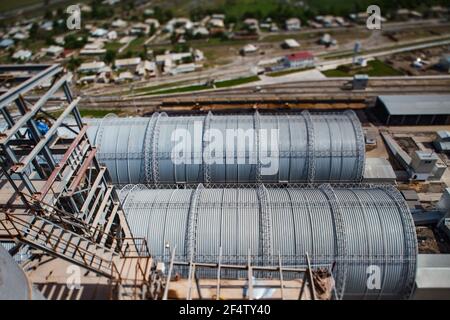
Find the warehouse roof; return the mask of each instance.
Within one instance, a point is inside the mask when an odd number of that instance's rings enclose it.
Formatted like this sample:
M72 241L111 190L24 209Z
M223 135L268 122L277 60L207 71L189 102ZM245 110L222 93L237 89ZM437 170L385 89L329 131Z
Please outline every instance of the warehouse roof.
M450 94L443 94L441 95L400 95L378 96L379 101L383 104L390 115L427 115L450 114Z

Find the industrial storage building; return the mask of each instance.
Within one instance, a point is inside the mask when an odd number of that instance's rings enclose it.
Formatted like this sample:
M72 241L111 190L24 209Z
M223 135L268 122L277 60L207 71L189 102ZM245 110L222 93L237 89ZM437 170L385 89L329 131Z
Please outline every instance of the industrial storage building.
M363 175L365 151L364 137L360 122L353 111L335 114L311 114L306 111L300 114L254 115L203 115L170 117L165 114L155 114L150 118L107 118L99 120L89 120L88 137L99 147L98 158L107 165L114 183L123 185L131 183L158 184L225 183L284 183L361 181ZM218 142L224 152L208 153L209 143L216 139L211 137L217 133L221 134L223 141ZM182 162L175 163L173 151L181 141L186 147ZM277 131L278 139L273 138L273 131ZM227 138L230 131L233 138Z
M394 95L378 96L376 103L376 114L380 121L381 121L387 125L435 125L450 124L450 95L442 94L440 95Z
M305 253L309 254L313 266L334 265L334 274L338 296L357 299L391 299L408 297L412 291L416 269L417 244L413 219L400 193L394 187L365 187L359 186L343 189L324 185L319 188L248 188L208 189L200 186L196 189L148 189L141 185L125 187L120 194L130 227L135 236L146 238L154 256L164 261L169 260L171 250L176 247L175 260L217 263L222 247L221 263L246 264L250 253L253 265L277 264L279 254L284 265L306 265ZM375 269L381 278L377 289L367 287L368 274ZM178 270L184 277L189 270ZM215 277L214 273L201 275Z

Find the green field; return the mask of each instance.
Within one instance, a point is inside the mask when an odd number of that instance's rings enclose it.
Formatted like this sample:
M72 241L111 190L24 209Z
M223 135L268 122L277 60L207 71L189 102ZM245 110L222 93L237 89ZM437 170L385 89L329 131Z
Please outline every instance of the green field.
M155 95L164 94L181 93L185 92L198 91L212 88L210 86L202 85L190 85L192 86L187 86L175 88L173 88L165 90L153 91L146 94L147 95Z
M102 118L108 114L113 113L118 115L122 112L118 109L80 109L80 113L82 117L95 118ZM59 111L50 112L50 113L53 117L57 118L61 115L63 111L59 109Z
M314 69L314 67L310 67L312 68L293 69L291 69L279 71L274 72L266 73L267 76L273 77L277 77L286 75L290 74L304 71Z
M220 88L229 87L258 81L261 79L257 76L250 76L252 77L247 77L235 79L228 80L216 82L215 85L215 87Z
M341 66L336 69L321 72L328 77L347 77L352 76L356 74L365 74L376 77L379 76L398 76L404 74L400 71L379 60L373 60L369 61L367 67L363 68L353 68L349 65Z

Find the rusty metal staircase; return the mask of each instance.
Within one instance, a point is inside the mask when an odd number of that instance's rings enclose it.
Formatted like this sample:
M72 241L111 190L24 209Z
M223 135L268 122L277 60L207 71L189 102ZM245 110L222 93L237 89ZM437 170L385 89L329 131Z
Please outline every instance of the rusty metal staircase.
M0 66L0 70L30 72L29 77L24 77L25 81L0 96L0 114L9 127L0 134L0 160L2 186L0 190L0 238L22 242L51 256L65 260L109 279L114 289L113 298L126 299L147 298L152 262L145 240L133 238L115 189L111 184L107 169L97 161L95 148L90 143L77 106L80 98L74 99L68 85L70 78L59 65L41 66L26 66ZM45 106L53 105L59 91L65 99L65 108L57 118L46 110ZM36 101L27 98L27 94L41 85L45 81L51 81L51 87ZM61 129L71 134L63 137L59 134ZM48 127L45 131L39 130L43 123Z

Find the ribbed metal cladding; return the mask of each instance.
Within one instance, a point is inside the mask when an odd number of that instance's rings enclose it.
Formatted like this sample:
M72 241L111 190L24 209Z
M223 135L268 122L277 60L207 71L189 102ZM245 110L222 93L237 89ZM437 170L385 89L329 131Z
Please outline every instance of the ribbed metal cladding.
M412 217L399 192L392 187L356 185L348 188L333 188L329 185L323 185L317 188L266 188L262 185L258 188L231 188L219 189L205 188L201 185L196 189L149 189L140 185L126 188L120 193L128 221L135 236L146 238L154 256L165 261L169 261L169 251L176 246L176 260L190 261L191 255L195 261L218 262L219 247L223 247L222 263L247 263L249 249L253 263L262 265L277 264L280 253L283 265L306 265L305 252L309 254L313 265L333 265L338 296L348 299L392 299L407 298L412 292L416 267L417 245ZM368 289L368 266L376 266L380 272L380 289ZM216 277L214 273L204 273L200 276ZM237 275L223 273L224 277ZM186 269L179 269L184 274Z
M364 169L365 145L361 125L354 112L311 114L305 111L300 114L285 114L267 115L256 113L252 115L203 115L170 117L165 114L156 113L150 118L107 118L99 120L87 120L89 125L88 136L99 147L98 158L107 165L114 183L123 185L131 183L140 183L150 185L205 183L273 183L286 182L293 183L316 182L356 182L361 180ZM179 141L171 139L175 129L182 129L189 133L191 149L185 156L191 163L175 163L172 158L174 147ZM209 144L211 132L220 132L223 137L223 153L213 162L205 150ZM278 170L273 174L268 174L263 171L265 159L261 156L263 142L270 141L267 145L267 156L273 156ZM278 130L278 141L267 140L260 133L265 130L269 138L272 130ZM242 129L235 138L233 143L226 139L229 129ZM253 129L251 134L243 134L247 129Z

